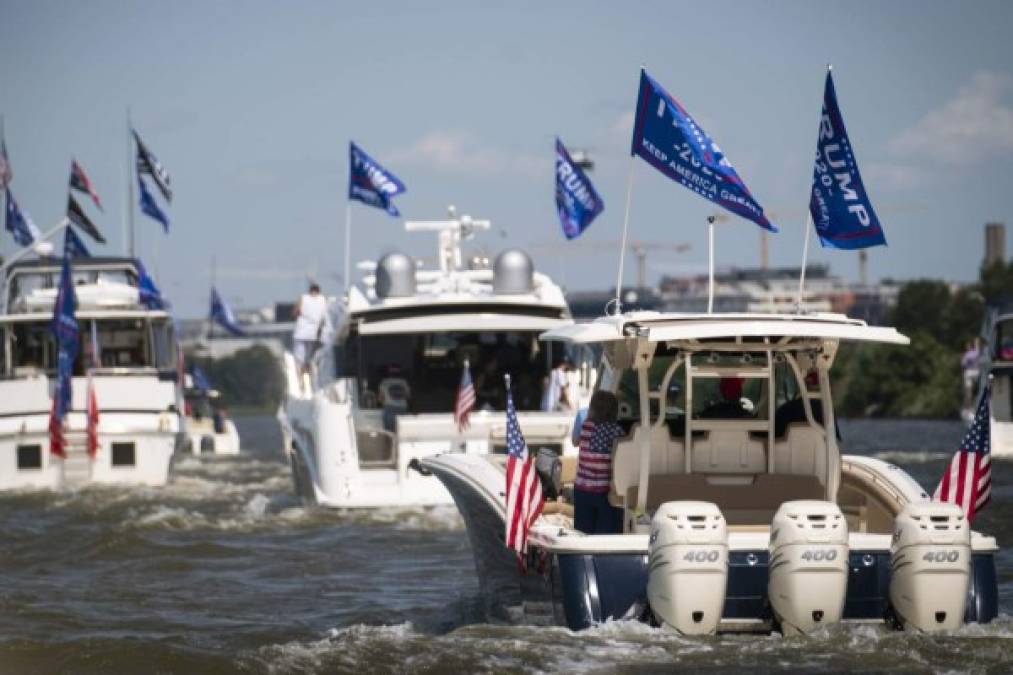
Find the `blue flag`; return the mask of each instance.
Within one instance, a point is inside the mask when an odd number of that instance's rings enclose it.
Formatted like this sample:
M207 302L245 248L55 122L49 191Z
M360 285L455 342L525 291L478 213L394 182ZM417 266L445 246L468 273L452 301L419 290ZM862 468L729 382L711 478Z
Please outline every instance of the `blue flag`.
M137 258L136 263L136 267L138 274L138 282L137 280L139 299L140 303L151 309L164 309L168 303L166 302L157 286L151 276L147 273L146 269L141 261Z
M10 232L18 245L24 247L32 245L41 235L27 213L20 210L9 188L5 192L5 228Z
M70 258L88 258L92 256L81 239L76 234L70 226L65 229L64 256Z
M216 289L212 287L211 294L211 304L210 313L211 319L220 325L233 335L238 336L242 336L246 334L239 324L232 311L220 296Z
M775 233L778 229L769 222L764 213L730 163L716 144L677 101L642 69L636 108L631 154L638 155L663 174L718 205Z
M138 181L140 188L139 193L140 207L142 212L161 223L166 233L168 233L169 227L169 220L166 214L159 206L147 188L143 179L138 174Z
M193 365L191 371L192 380L194 388L204 393L210 391L211 387L208 379L204 372L197 365Z
M358 200L372 206L386 210L391 215L397 217L401 214L391 201L392 197L405 192L406 188L400 180L381 166L352 142L350 142L350 166L349 189L348 198Z
M51 330L56 339L58 348L57 363L57 375L54 393L54 416L61 423L71 404L71 386L74 361L78 352L78 326L75 314L77 302L73 284L71 261L65 254L63 258L60 281L54 306Z
M580 235L604 209L603 201L582 169L574 163L561 140L556 138L556 204L563 232L567 239L573 239Z
M828 70L817 145L810 203L810 212L822 245L842 249L857 249L886 244L883 231L866 192L838 105L831 74Z

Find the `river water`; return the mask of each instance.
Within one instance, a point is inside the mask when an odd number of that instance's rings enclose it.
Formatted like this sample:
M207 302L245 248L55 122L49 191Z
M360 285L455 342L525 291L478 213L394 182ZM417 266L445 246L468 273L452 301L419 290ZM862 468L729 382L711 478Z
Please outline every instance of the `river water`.
M213 460L185 459L177 463L174 481L168 488L96 489L57 493L28 493L0 496L0 673L61 672L87 673L490 672L667 672L676 669L717 672L766 671L813 672L1010 672L1013 668L1013 462L995 462L992 503L974 525L999 539L1000 619L989 626L969 626L950 636L916 636L876 626L838 627L805 638L755 637L682 638L630 622L613 622L577 634L563 629L485 624L466 535L454 508L366 515L303 508L294 496L275 421L267 416L237 419L244 446L242 457ZM846 452L876 456L901 465L932 489L963 431L961 423L932 421L842 421Z

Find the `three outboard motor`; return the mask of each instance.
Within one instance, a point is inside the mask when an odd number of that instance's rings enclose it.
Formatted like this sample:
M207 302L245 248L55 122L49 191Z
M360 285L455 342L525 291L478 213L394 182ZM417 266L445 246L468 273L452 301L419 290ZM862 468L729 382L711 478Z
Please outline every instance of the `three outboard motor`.
M718 627L724 605L728 572L728 543L726 520L713 502L676 501L662 504L653 517L649 543L647 596L651 611L658 624L685 634L714 634Z
M849 563L848 524L837 505L829 502L812 500L798 500L783 503L773 517L769 544L768 595L775 618L781 625L782 634L806 633L841 620L846 597Z
M907 630L933 631L954 630L963 624L971 566L970 527L960 507L954 504L935 502L922 502L907 504L895 520L891 552L890 601L897 620Z

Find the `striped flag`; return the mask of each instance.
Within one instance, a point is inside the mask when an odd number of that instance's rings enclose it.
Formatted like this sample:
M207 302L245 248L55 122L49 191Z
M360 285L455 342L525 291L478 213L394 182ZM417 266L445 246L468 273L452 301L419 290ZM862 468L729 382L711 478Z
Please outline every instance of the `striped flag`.
M95 204L100 210L104 211L99 197L90 180L79 163L72 158L71 172L69 182L69 187L89 196Z
M505 544L516 552L523 568L523 557L527 550L527 542L530 526L542 511L544 500L540 480L536 471L534 457L529 451L519 426L508 378L507 383L507 424L506 437L508 456L506 467L506 503Z
M147 174L151 176L162 195L170 203L172 199L171 178L167 171L145 145L136 130L132 130L137 146L137 167L138 175Z
M952 503L960 506L966 515L969 523L973 521L974 517L989 502L991 489L990 428L990 408L991 386L987 386L983 393L974 418L948 468L934 494L934 500Z
M474 409L476 401L476 395L472 379L470 373L469 363L466 359L463 365L463 369L459 387L455 401L454 414L454 420L457 426L459 433L469 428L469 414Z
M5 139L0 130L0 188L7 188L10 184L13 177L13 173L6 146Z
M87 401L86 405L87 437L87 453L93 460L96 456L99 445L98 437L99 409L93 379L93 374L89 371L87 379Z

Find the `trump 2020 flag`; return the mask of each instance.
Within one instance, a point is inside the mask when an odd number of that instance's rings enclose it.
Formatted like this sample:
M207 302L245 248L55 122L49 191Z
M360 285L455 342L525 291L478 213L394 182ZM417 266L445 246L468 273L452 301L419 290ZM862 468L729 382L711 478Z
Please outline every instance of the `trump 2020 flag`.
M143 213L160 222L167 234L169 230L169 220L164 211L160 208L148 189L143 179L139 174L138 178L140 207Z
M224 328L231 334L237 336L243 336L245 333L235 317L231 309L220 296L216 289L212 287L211 294L211 302L210 315L213 320Z
M819 129L810 203L810 212L822 246L844 249L857 249L886 244L883 231L866 192L838 105L831 74L829 70L826 77L824 99Z
M60 281L54 306L51 329L57 343L57 374L54 386L53 401L49 424L51 453L60 456L64 456L65 439L63 433L63 422L71 404L71 391L74 361L78 351L78 324L76 318L76 299L73 283L70 259L65 255L62 264Z
M393 205L391 198L406 191L404 184L395 176L380 165L354 143L350 141L350 156L349 199L354 199L375 207L384 209L391 215L396 217L400 216L398 209Z
M150 309L164 309L167 303L151 276L147 272L145 267L139 259L136 262L138 277L137 285L138 287L139 301L144 305Z
M31 245L41 238L41 234L27 213L21 210L18 206L9 188L5 192L5 227L12 235L18 245L24 247Z
M579 236L604 209L603 201L582 169L574 163L563 143L557 137L556 142L556 203L561 226L567 239L573 239Z
M64 256L71 259L78 258L88 258L92 256L81 239L72 228L68 227L65 230Z
M762 207L758 204L719 147L694 120L685 108L642 69L637 101L631 152L638 155L663 174L718 205L773 232L778 230L764 215Z

